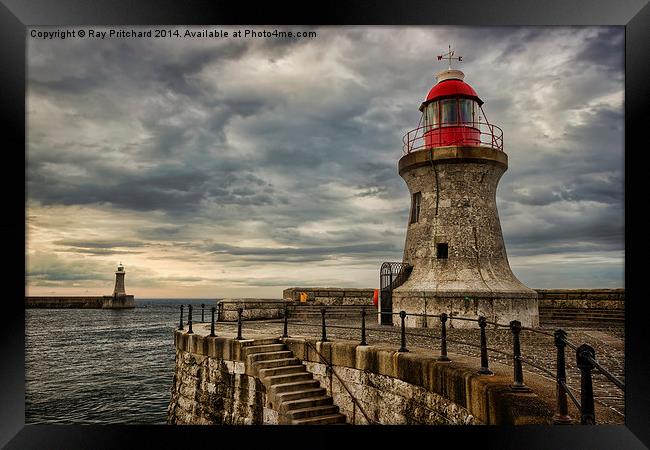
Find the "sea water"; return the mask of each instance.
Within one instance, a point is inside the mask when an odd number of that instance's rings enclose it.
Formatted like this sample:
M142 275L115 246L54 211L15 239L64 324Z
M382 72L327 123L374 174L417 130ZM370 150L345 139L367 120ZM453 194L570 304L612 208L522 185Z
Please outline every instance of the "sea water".
M215 300L154 299L136 300L136 308L123 310L77 309L25 309L25 424L55 423L98 424L121 423L144 424L163 424L166 420L166 410L170 397L175 359L173 332L179 321L179 304L194 304L193 320L198 323L201 317L201 303L205 304L205 320L210 321L210 307L217 305ZM187 306L183 319L187 321Z

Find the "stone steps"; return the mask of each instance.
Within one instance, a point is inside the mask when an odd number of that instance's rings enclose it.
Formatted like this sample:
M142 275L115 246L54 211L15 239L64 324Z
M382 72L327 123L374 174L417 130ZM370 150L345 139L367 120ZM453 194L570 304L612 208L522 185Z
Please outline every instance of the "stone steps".
M339 413L329 415L298 419L294 419L291 423L297 425L322 425L337 424L341 424L345 423L345 416Z
M320 395L322 396L306 397L300 398L296 400L284 401L282 404L282 411L298 410L306 408L314 407L319 406L330 405L334 403L332 397L325 395Z
M261 353L276 352L285 350L286 348L283 344L279 344L275 344L255 345L248 346L244 348L245 355L249 355L255 353Z
M247 370L259 377L266 390L268 400L280 414L280 423L313 425L320 424L346 424L346 417L339 412L339 407L333 403L333 399L306 368L299 359L295 358L285 345L276 340L275 342L255 343L245 348Z
M323 405L319 406L308 407L300 409L290 410L286 413L291 420L295 420L299 419L310 418L321 416L327 416L337 414L340 412L338 406L332 405Z
M281 393L276 395L275 397L279 402L283 404L289 402L297 400L302 400L310 398L317 397L326 396L326 388L311 388L297 391Z
M264 381L272 386L282 384L304 381L313 380L313 375L309 372L305 371L301 373L293 373L276 375L270 376L265 378Z
M305 365L299 364L301 365L295 365L275 367L274 368L260 369L258 372L260 378L264 378L277 375L305 372L306 370Z
M286 358L270 360L258 361L253 362L249 363L253 368L255 373L259 375L259 370L264 369L271 368L275 368L294 365L301 364L301 361L294 357Z
M292 382L273 385L267 387L270 387L270 393L274 394L286 392L292 392L321 386L317 380L312 379L310 380ZM269 389L267 389L267 394L269 391Z
M285 350L283 351L277 351L258 353L247 354L247 360L252 363L258 361L276 360L281 359L287 359L293 357L292 351Z

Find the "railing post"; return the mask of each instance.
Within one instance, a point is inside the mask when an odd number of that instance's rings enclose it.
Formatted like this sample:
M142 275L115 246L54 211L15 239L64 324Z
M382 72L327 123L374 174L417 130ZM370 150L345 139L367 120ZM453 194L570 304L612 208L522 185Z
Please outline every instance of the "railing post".
M509 323L513 338L513 368L514 376L513 374L514 381L510 386L513 391L529 391L529 388L524 384L522 364L521 359L520 340L521 322L514 320Z
M215 331L215 315L216 307L213 306L211 309L211 332L209 336L211 337L215 337L216 336Z
M399 315L401 319L401 346L398 352L407 352L409 351L406 347L405 321L406 313L404 310L400 311Z
M323 342L327 342L326 329L326 320L325 322L326 307L325 309L324 307L320 309L322 318L322 336L321 341Z
M361 340L360 345L364 346L367 345L366 340L366 339L365 318L366 314L365 308L362 308L361 313Z
M289 337L288 336L288 309L285 305L284 310L284 320L283 333L282 337L285 338Z
M237 311L238 315L237 324L237 335L236 340L242 340L242 318L243 308L238 306Z
M441 327L441 341L440 356L436 359L439 361L450 361L447 355L446 323L448 319L448 316L445 312L440 315Z
M183 322L183 313L184 305L180 305L180 320L178 328L178 330L183 330L184 327Z
M192 313L193 307L190 303L188 306L188 334L193 334L192 323Z
M592 380L592 372L594 365L588 358L595 359L595 353L594 348L586 344L582 344L576 351L576 363L581 372L581 424L595 424L595 415Z
M489 363L488 358L486 333L485 329L487 324L487 319L483 316L479 316L478 323L480 330L481 361L481 366L477 373L484 375L492 375L493 373L489 368Z
M556 392L557 410L553 418L553 422L556 424L571 424L572 420L568 413L567 395L561 382L566 382L565 353L566 342L565 340L567 333L563 330L557 329L554 334L554 343L557 349L556 372Z
M202 303L201 306L201 323L202 323L206 322L204 320L204 312L205 304Z

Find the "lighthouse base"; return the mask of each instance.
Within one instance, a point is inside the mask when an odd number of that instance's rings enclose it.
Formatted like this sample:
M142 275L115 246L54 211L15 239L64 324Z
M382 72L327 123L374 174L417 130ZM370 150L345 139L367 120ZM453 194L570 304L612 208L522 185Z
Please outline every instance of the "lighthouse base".
M536 292L488 292L450 291L402 290L398 288L392 292L392 306L393 312L406 311L405 327L413 328L440 328L440 321L439 317L430 317L416 316L412 314L439 315L443 313L451 316L446 325L452 328L478 328L476 321L461 320L461 318L476 319L480 316L486 317L489 322L495 322L499 324L508 325L510 321L518 320L522 326L531 327L539 327L538 301ZM398 321L393 322L399 326Z

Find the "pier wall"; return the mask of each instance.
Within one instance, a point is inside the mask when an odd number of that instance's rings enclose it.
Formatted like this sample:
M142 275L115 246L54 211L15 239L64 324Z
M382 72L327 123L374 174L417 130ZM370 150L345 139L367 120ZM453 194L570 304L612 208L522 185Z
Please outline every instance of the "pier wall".
M71 296L67 297L63 296L25 296L25 308L71 309L120 309L135 308L134 295L116 296Z
M296 338L266 338L238 341L230 337L208 337L197 327L193 335L179 330L174 332L176 364L167 420L169 424L278 424L280 415L269 401L264 385L247 364L245 346L281 342L301 361L327 391L350 424L366 424L366 414L374 424L477 424L517 425L522 424L550 424L554 409L534 392L516 393L509 388L512 378L512 369L495 364L493 377L476 374L477 359L450 354L452 362L440 362L427 350L412 349L408 354L378 345L361 346L351 342L320 342L314 339ZM555 386L551 381L530 375L532 385L544 385L551 399ZM315 350L331 362L335 376ZM351 399L348 388L360 403L363 413Z

